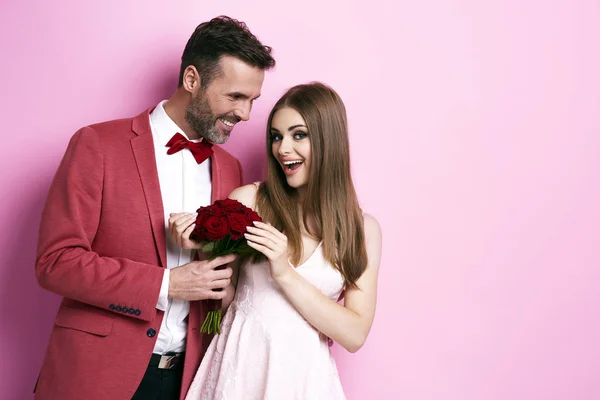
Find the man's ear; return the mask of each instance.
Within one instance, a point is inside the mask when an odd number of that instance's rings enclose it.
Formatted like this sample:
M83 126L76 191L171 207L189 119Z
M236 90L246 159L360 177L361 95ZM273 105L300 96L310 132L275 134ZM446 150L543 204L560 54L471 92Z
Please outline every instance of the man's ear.
M195 97L201 86L201 79L199 74L196 68L192 65L188 65L185 69L182 78L182 87L191 94Z

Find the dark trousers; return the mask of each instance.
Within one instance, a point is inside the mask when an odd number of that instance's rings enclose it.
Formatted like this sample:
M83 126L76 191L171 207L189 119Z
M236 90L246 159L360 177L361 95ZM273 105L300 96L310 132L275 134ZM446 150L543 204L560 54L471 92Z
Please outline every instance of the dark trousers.
M154 354L141 382L132 399L133 400L179 400L180 395L183 371L183 362L180 362L171 369L164 369L158 368L159 364Z

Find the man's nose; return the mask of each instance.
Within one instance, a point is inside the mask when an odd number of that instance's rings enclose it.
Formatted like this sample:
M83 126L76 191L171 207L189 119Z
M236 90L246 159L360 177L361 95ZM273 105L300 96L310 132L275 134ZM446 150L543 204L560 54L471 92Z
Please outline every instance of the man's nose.
M248 103L245 103L238 108L235 113L235 114L240 120L244 121L248 121L250 116L251 109L251 105L248 101Z

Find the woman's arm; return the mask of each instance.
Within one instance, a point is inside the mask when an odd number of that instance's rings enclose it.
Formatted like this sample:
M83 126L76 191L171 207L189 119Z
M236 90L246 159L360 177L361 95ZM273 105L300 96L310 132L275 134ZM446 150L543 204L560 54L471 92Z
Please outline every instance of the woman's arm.
M287 258L287 244L286 248L285 267L280 257L270 254L276 259L272 261L271 273L274 280L278 282L282 290L289 300L308 322L321 332L335 341L351 352L355 352L361 348L365 341L372 326L376 305L378 273L381 253L381 232L378 222L371 216L365 214L364 219L366 248L368 257L368 264L365 271L356 283L358 288L346 288L344 306L331 300L288 265ZM260 251L266 247L260 244L254 243L255 248ZM259 225L259 229L266 228Z

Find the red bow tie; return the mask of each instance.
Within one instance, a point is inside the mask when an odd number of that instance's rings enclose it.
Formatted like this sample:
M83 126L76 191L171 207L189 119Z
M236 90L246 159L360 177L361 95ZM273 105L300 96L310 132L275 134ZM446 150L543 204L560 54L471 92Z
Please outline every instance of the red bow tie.
M169 141L165 146L170 148L166 153L170 155L178 152L183 149L189 149L198 164L203 162L213 154L212 144L204 140L200 142L192 142L187 139L180 133L176 133Z

